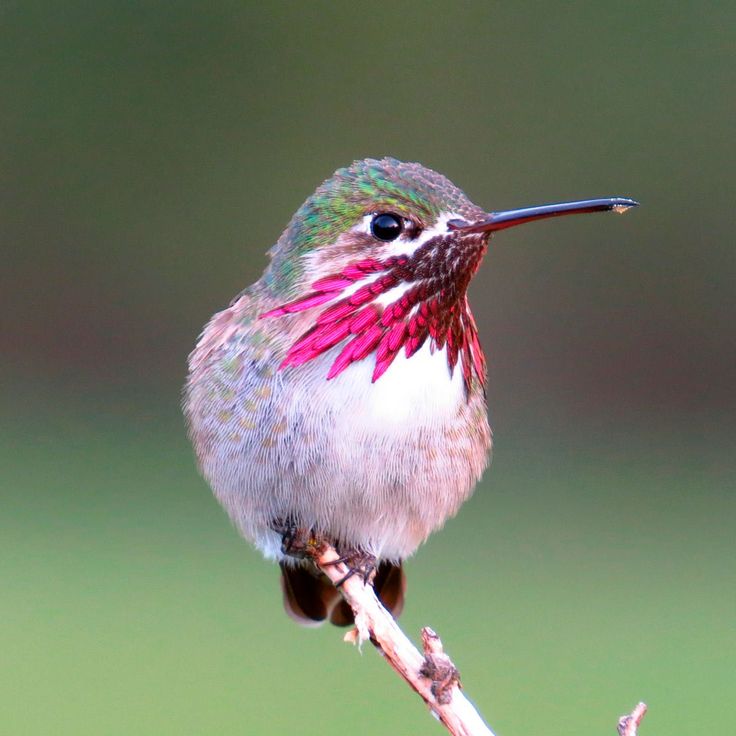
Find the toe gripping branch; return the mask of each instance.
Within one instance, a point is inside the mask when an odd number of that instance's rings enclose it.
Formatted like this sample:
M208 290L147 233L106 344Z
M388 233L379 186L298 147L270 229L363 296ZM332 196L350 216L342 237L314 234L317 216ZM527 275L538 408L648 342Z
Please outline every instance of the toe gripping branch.
M324 564L331 566L343 564L348 568L347 573L339 580L335 583L335 587L340 587L348 580L355 575L359 575L365 584L371 583L375 575L377 564L376 557L369 553L359 550L352 549L345 552L340 551L340 557Z
M282 537L281 551L284 555L298 559L303 559L314 557L322 547L325 540L316 534L313 530L298 526L293 520L288 519L274 519L270 527Z
M375 576L377 561L374 555L356 548L340 548L323 535L318 533L313 530L298 526L293 520L288 519L275 519L272 523L272 529L282 536L281 550L284 555L301 559L314 558L319 555L325 544L335 545L340 556L336 559L325 564L332 566L343 565L347 566L347 573L334 585L339 588L348 580L355 575L359 575L365 584L370 584Z

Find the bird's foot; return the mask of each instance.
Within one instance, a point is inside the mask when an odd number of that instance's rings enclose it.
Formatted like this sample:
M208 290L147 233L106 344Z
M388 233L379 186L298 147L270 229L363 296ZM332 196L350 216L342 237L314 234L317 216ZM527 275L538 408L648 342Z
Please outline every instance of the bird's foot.
M377 567L377 558L372 554L359 549L350 549L346 551L339 549L338 552L340 555L337 559L323 564L332 565L344 564L348 568L348 572L338 581L334 585L339 588L349 579L358 574L362 577L364 584L372 583Z
M313 556L321 547L324 542L323 538L311 529L297 526L292 520L275 519L272 523L272 529L282 536L281 551L284 555L300 559L305 559Z
M282 537L281 550L282 554L299 559L316 558L321 552L325 545L329 544L336 548L339 557L329 562L321 563L330 566L343 565L347 566L347 573L335 583L335 587L340 587L349 579L359 574L365 584L372 584L377 568L377 559L374 555L363 550L355 548L345 548L338 545L323 534L316 532L312 529L298 526L292 519L273 519L271 526Z

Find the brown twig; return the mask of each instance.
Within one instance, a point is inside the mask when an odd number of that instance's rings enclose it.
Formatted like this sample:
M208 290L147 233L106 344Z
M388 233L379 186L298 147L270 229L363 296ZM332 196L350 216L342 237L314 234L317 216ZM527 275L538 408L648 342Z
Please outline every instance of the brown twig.
M443 649L439 636L427 626L421 630L424 655L418 651L377 598L371 585L364 583L362 576L354 575L344 580L349 570L340 560L339 555L331 545L323 544L313 554L314 562L334 584L338 584L341 593L354 612L356 628L347 634L345 639L354 643L369 640L373 642L391 666L425 702L433 714L453 736L495 736L474 707L461 691L459 672ZM618 723L618 736L637 736L637 729L647 709L645 703L639 703L631 714L621 717Z
M453 736L495 736L467 698L460 691L459 674L449 657L444 653L440 639L431 629L423 628L422 633L424 656L418 651L396 623L391 615L381 604L370 585L365 585L360 575L353 575L340 586L342 595L354 611L358 641L370 640L377 646L393 669L420 695L435 716ZM315 556L316 563L333 583L338 583L348 572L344 564L334 564L339 557L333 546L323 545ZM356 641L356 635L352 631L345 639Z
M629 715L622 716L619 720L617 728L619 736L637 736L638 727L647 711L647 705L641 701Z

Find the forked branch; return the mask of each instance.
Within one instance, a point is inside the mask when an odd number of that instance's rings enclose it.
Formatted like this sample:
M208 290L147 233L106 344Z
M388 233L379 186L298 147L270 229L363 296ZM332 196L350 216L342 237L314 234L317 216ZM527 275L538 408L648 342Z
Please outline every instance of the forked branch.
M365 585L361 576L355 575L345 580L339 587L341 593L354 612L356 628L345 636L346 640L359 643L369 639L374 643L391 666L425 702L433 714L453 736L495 736L467 698L462 694L458 670L443 650L439 636L429 628L422 628L423 654L418 651L377 598L371 585ZM335 585L339 583L347 576L348 568L339 561L339 555L331 545L324 544L312 554L316 564ZM631 714L620 719L618 725L619 736L637 736L637 728L646 710L646 704L640 703Z
M443 651L440 639L430 628L422 629L424 656L417 650L376 596L371 585L365 585L360 575L353 575L340 586L341 593L354 612L358 641L370 640L378 647L394 670L420 695L432 712L453 736L494 736L473 706L460 690L458 672L447 655ZM333 583L339 583L349 571L344 564L335 563L340 557L331 545L323 545L315 556L315 562ZM356 632L350 632L345 639L356 641Z

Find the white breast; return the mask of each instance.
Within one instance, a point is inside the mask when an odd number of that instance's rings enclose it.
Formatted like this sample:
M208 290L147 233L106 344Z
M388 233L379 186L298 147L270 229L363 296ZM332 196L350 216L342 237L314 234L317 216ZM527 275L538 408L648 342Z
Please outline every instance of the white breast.
M353 364L333 380L334 387L349 392L351 411L356 413L365 431L380 434L395 432L405 433L410 427L443 425L456 416L458 408L465 400L462 372L458 365L451 377L445 349L432 351L428 339L423 347L408 359L402 350L387 370L375 383L371 382L375 361L374 355Z

